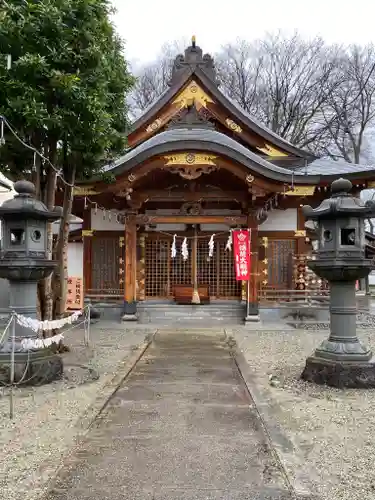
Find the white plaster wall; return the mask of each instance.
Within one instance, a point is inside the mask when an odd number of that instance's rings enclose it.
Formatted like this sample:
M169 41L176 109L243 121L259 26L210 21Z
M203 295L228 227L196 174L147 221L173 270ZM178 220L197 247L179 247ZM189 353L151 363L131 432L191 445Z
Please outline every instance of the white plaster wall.
M83 243L77 242L72 242L68 244L68 257L67 255L68 263L68 276L73 277L83 278Z
M95 210L93 207L91 210L91 230L112 231L119 231L125 229L125 225L117 222L114 212L116 212L115 210L111 210L112 213L106 212L99 209Z
M269 212L267 220L259 226L259 231L286 231L297 230L297 208L291 208L284 210L274 210Z
M155 231L159 231L163 232L163 231L167 232L174 231L184 231L185 229L185 224L157 224L156 227Z
M211 232L209 231L218 232L228 232L229 234L229 226L225 224L201 224L201 230L204 231Z

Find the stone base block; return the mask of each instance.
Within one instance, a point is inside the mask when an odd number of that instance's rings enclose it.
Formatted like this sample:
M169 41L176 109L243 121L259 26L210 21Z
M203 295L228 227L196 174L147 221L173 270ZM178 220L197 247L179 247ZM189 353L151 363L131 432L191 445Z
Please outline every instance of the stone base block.
M258 322L260 321L260 316L259 314L255 314L251 315L251 314L245 317L245 323Z
M122 319L122 321L126 322L129 321L136 321L138 320L138 316L135 314L123 314Z
M63 363L62 359L59 355L55 354L49 349L42 349L30 352L15 352L14 375L14 382L20 385L30 385L35 386L47 384L62 378L63 372ZM5 384L9 384L11 379L11 371L10 352L0 352L0 383Z
M97 309L95 307L91 306L90 309L90 319L100 319L101 315L101 312Z
M309 382L313 382L319 385L326 385L338 388L375 388L375 360L373 357L370 361L356 362L352 362L334 361L327 359L312 356L307 359L305 368L301 376L302 379Z

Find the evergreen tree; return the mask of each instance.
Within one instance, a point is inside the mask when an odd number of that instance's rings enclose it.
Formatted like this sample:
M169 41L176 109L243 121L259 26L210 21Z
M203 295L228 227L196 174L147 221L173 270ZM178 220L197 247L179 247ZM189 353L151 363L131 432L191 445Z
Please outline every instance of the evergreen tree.
M123 152L128 122L127 116L126 97L133 84L133 78L129 72L123 53L123 46L110 20L111 8L109 0L14 0L2 3L0 19L0 114L4 116L19 134L21 139L41 152L48 161L39 158L20 144L6 128L6 143L0 150L0 169L12 178L31 178L36 185L37 195L51 209L55 204L55 194L57 186L62 185L64 189L64 217L55 251L60 264L56 274L58 286L55 290L59 304L58 312L63 313L66 291L64 261L68 236L68 218L71 212L73 193L72 187L78 178L90 177L99 172L102 166L115 156ZM50 281L46 280L41 299L41 313L44 320L52 317L52 297ZM11 69L7 69L6 54L10 54L12 59ZM59 168L64 184L50 164Z

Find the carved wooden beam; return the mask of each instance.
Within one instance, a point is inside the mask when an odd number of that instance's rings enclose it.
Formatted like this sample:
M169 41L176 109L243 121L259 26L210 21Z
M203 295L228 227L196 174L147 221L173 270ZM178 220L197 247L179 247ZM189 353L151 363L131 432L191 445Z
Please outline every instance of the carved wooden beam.
M227 224L228 226L235 225L242 225L247 223L247 215L229 216L205 216L201 215L197 216L180 216L178 215L174 216L152 215L140 214L135 217L136 223L140 225L151 224L190 224Z
M188 201L211 200L221 200L226 201L231 200L235 200L239 202L246 201L249 197L246 192L238 191L207 191L209 190L192 192L190 191L144 190L142 190L140 196L144 201L148 200L157 201L182 201L180 200Z

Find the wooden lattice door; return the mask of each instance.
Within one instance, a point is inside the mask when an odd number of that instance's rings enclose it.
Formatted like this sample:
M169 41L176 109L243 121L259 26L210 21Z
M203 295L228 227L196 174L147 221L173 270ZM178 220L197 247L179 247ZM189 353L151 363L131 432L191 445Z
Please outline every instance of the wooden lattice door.
M291 257L296 254L296 241L293 239L282 239L284 240L269 239L268 242L267 252L268 264L268 287L283 289L291 289L293 280L293 269Z
M198 240L197 249L197 273L198 285L200 286L204 285L209 287L209 294L212 299L217 296L218 281L217 280L217 259L218 253L216 244L214 248L214 255L210 258L209 256L208 239L204 238Z
M233 251L226 250L226 240L217 240L217 258L218 266L217 270L218 282L218 288L217 297L227 299L239 299L241 296L241 290L242 282L236 280L234 262Z
M173 296L173 286L179 284L190 284L192 279L191 274L191 245L188 241L189 257L185 262L180 251L173 260L171 257L171 246L172 240L167 237L152 237L147 237L145 243L145 294L146 298L164 298Z
M91 257L92 261L91 280L91 289L87 291L88 295L103 296L123 297L124 290L123 277L121 274L123 271L124 247L121 243L119 236L102 236L96 235L92 238L91 247Z
M198 280L198 285L208 285L211 298L231 299L236 298L240 298L241 294L241 282L236 280L232 251L225 250L226 244L226 240L215 238L214 252L211 258L209 256L209 249L208 244L209 238L203 238L198 240L197 264Z
M163 235L147 235L145 243L145 298L165 298L173 296L175 285L192 285L192 242L191 238L187 240L189 256L187 260L183 260L180 249L182 241L179 237L177 248L177 254L175 258L171 259L171 249L172 239ZM226 240L215 239L214 255L209 258L208 237L203 238L199 237L197 247L197 269L198 285L208 285L210 298L220 298L224 299L241 298L241 282L236 281L233 259L233 252L225 250Z

